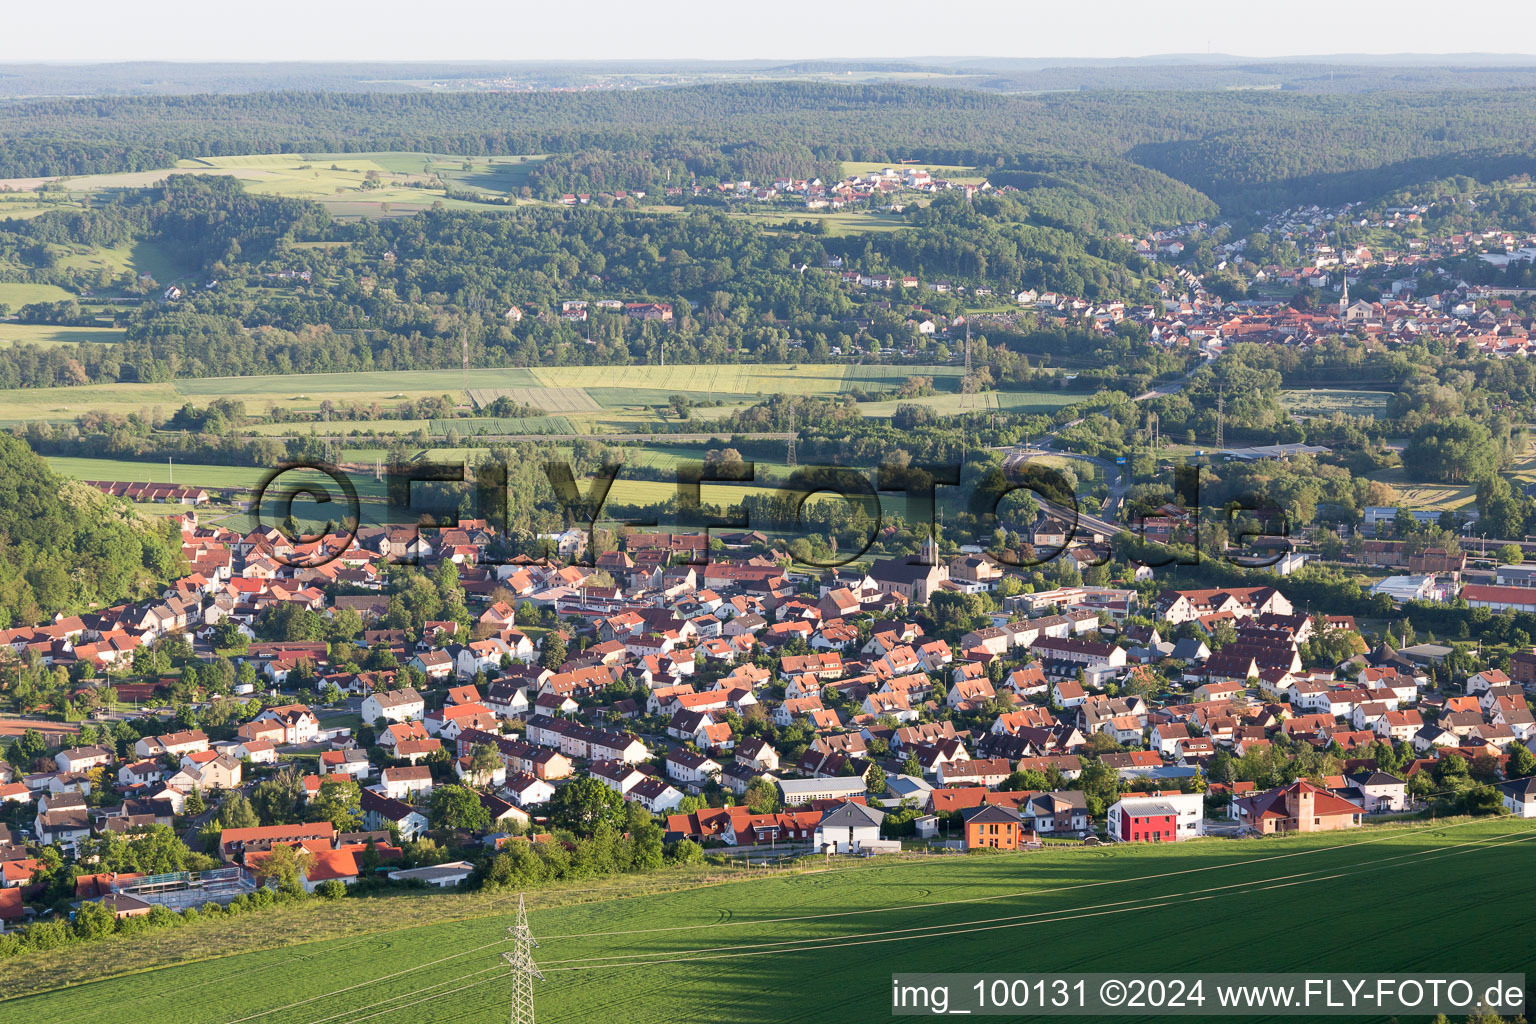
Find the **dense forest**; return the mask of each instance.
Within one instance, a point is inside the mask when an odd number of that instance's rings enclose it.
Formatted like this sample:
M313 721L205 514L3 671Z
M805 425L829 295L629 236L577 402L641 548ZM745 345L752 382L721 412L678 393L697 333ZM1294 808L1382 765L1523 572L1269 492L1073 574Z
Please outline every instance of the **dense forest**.
M71 244L112 245L142 239L175 251L200 268L185 296L174 302L149 301L119 315L128 335L122 343L59 348L21 345L0 349L0 388L244 374L454 367L468 354L473 365L524 366L578 362L618 365L651 360L662 343L676 362L827 360L834 349L923 345L937 358L937 342L921 335L891 295L847 288L832 267L917 276L1008 294L1023 287L1051 288L1095 298L1149 298L1144 262L1128 246L1098 234L1039 222L1027 194L978 197L974 204L950 194L909 212L909 230L836 237L802 230L775 230L704 208L686 215L532 205L504 213L428 211L415 217L338 223L313 202L250 196L236 179L186 174L148 192L119 194L88 209L0 223L0 256L30 268L24 276L37 282L90 285L52 267L55 246ZM645 322L595 308L584 323L549 315L566 299L669 301L676 311L673 323ZM77 302L32 303L16 311L23 322L69 325L91 321ZM930 315L960 309L954 295L923 294ZM326 248L295 248L299 241L324 241Z
M19 438L0 434L0 628L42 621L59 611L71 612L104 606L128 597L138 597L145 582L170 579L182 564L179 536L172 532L166 519L148 520L86 484L60 478Z
M846 160L886 161L904 157L943 164L1007 167L1044 156L1079 160L1126 158L1197 188L1230 212L1307 200L1358 198L1363 184L1374 192L1452 173L1497 179L1530 167L1529 139L1536 133L1536 94L1528 88L1477 91L1391 92L1321 95L1280 92L1067 92L1020 96L958 89L778 82L621 91L433 94L306 92L40 100L0 106L0 177L75 174L165 167L179 158L267 152L405 150L472 155L551 153L568 156L555 166L566 186L637 175L648 180L674 162L745 178L750 170L776 166L784 174ZM629 156L573 158L593 151Z

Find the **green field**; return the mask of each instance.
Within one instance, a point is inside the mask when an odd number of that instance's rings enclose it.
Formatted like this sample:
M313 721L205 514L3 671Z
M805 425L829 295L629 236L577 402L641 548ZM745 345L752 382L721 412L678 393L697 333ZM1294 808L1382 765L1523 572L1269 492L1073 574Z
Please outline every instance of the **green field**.
M249 467L191 463L141 462L102 458L47 457L47 462L54 471L66 476L89 480L165 483L172 482L183 485L216 488L224 487L243 488L255 485L266 470Z
M108 271L114 275L126 271L136 274L148 274L163 286L194 272L195 268L172 252L152 243L142 241L115 247L69 247L62 251L57 261L58 267Z
M1370 474L1368 478L1390 484L1397 492L1400 503L1409 508L1419 510L1440 510L1461 508L1474 500L1476 489L1473 485L1462 485L1431 483L1410 480L1402 469L1379 470Z
M26 304L44 302L58 302L74 297L70 291L56 285L10 282L0 282L0 305L7 305L15 310Z
M1476 822L1411 823L1344 834L1107 849L1067 848L1020 854L836 863L830 870L789 872L731 884L696 885L681 891L552 908L568 894L531 892L529 919L545 981L534 983L539 1019L574 1024L689 1022L763 1024L881 1020L889 1016L889 981L895 971L1265 970L1270 971L1536 971L1536 948L1523 940L1536 879L1528 869L1536 828L1529 822L1487 819ZM353 903L313 914L352 914L356 929L337 933L293 910L292 927L276 933L260 918L197 925L147 939L29 955L8 965L7 991L132 968L142 972L0 1004L0 1021L82 1024L305 1024L493 1021L505 1017L510 987L502 961L510 898L403 896L366 901L377 910L359 920ZM319 931L323 941L150 969L197 957L218 957L214 940L246 948L302 939ZM423 900L463 917L468 899L489 916L426 925Z
M297 411L317 410L322 402L391 404L410 399L448 395L456 402L484 404L503 395L570 418L576 431L640 432L668 428L654 407L666 404L670 396L684 391L696 401L723 400L735 405L751 404L772 393L829 396L856 390L879 391L897 387L912 375L930 376L941 391L958 392L961 370L948 366L801 364L749 364L736 365L516 368L471 369L467 378L462 370L377 371L185 379L169 383L115 383L66 388L0 390L0 426L39 420L72 420L86 411L124 414L157 407L168 412L190 400L201 405L219 397L243 400L254 415L278 406ZM1056 392L1044 392L1041 401L1055 401ZM343 433L352 426L338 422L336 429ZM0 325L0 340L6 337L5 325Z
M48 347L60 345L78 345L84 343L115 343L123 340L127 334L125 330L106 327L62 327L47 325L18 324L0 321L0 346L19 344L33 344Z
M1293 416L1301 418L1313 417L1322 418L1330 417L1337 411L1353 416L1383 416L1386 412L1392 395L1381 391L1346 389L1290 389L1281 391L1280 402Z
M1049 413L1061 407L1088 398L1085 394L1059 391L1000 392L991 391L969 394L943 394L907 399L864 403L860 405L860 413L867 417L890 418L902 404L915 404L925 406L942 416L1002 410L1015 413Z
M85 480L176 484L214 489L234 489L234 512L228 504L201 507L198 514L205 519L216 519L232 529L247 531L257 526L256 518L243 508L270 471L263 468L178 462L169 468L165 462L138 462L109 459L48 457L50 468L64 476ZM319 504L300 494L291 505L296 520L307 527L328 521L338 521L346 514L344 492L324 474L307 470L292 470L273 482L264 499L262 512L267 526L280 517L279 503L286 491L307 485L323 488L335 504ZM382 525L388 519L384 508L385 484L366 472L349 472L348 477L360 499L359 514L364 525ZM190 507L177 504L136 504L137 508L155 514L170 515Z
M187 159L168 169L73 177L63 181L64 193L30 193L43 179L16 179L0 182L16 190L0 211L12 215L33 215L43 208L54 208L103 189L148 188L172 174L193 173L224 175L240 178L250 193L316 200L339 217L409 215L441 202L447 208L497 210L510 208L446 197L441 187L421 188L439 176L459 191L478 192L504 197L526 184L530 170L543 156L472 158L403 152L330 154L265 154Z
M482 435L573 434L575 430L570 420L564 416L542 416L538 417L473 417L433 420L430 425L430 431L435 435L446 435L450 430L462 435Z

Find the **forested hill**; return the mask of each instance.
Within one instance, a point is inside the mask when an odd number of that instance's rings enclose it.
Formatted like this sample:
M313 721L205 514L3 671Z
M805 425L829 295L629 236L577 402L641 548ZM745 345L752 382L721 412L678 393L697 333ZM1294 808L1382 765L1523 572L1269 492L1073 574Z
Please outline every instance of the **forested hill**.
M0 433L0 627L44 621L59 611L70 612L99 607L136 595L146 581L169 579L180 560L179 539L165 524L170 520L147 520L83 482L62 480L21 439Z
M714 160L726 171L784 164L785 173L835 161L912 159L965 166L1011 167L1039 158L1133 160L1195 187L1234 213L1253 205L1360 197L1354 176L1366 172L1390 187L1455 171L1487 180L1528 169L1536 126L1536 90L1528 88L1317 95L1276 92L1080 92L1017 96L957 89L780 82L619 91L438 94L302 92L36 101L0 106L0 178L160 168L180 158L246 153L408 150L471 155L599 151Z

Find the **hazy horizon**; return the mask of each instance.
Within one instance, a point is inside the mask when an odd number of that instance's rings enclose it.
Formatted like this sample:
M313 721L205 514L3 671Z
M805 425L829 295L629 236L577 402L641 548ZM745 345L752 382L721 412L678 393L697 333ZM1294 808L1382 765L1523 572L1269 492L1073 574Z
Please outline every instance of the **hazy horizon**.
M65 20L51 9L27 4L8 12L8 32L0 47L0 61L33 63L202 62L516 62L536 54L538 60L768 60L949 59L1001 48L995 59L1151 59L1161 55L1229 54L1253 61L1320 52L1368 56L1481 54L1490 38L1518 39L1536 29L1536 12L1531 4L1492 0L1461 6L1452 20L1443 5L1422 0L1369 0L1342 6L1309 0L1289 6L1283 19L1270 10L1238 9L1216 0L1187 0L1176 14L1129 0L1102 0L1086 10L979 1L957 15L914 0L891 0L853 33L831 32L802 19L775 18L770 11L725 22L712 9L668 10L665 17L612 0L595 0L578 11L465 0L447 17L434 19L406 0L381 0L367 8L293 0L268 0L257 17L213 15L205 4L167 0L152 15L105 0L82 0ZM917 39L930 58L892 58L889 54L913 51Z

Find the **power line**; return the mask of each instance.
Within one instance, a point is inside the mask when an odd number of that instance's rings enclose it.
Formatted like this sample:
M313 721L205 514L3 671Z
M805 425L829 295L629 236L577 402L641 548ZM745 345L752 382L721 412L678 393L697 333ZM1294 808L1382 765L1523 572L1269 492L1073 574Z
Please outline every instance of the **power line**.
M787 443L786 460L786 466L792 468L797 465L795 404L793 398L789 398L785 400L788 406L789 428L789 435Z
M545 980L533 959L532 950L539 945L528 926L524 901L520 893L516 923L505 930L514 944L511 951L500 955L511 969L513 988L510 1009L510 1024L535 1024L533 993L533 979Z
M1224 435L1224 386L1219 391L1217 407L1217 446L1218 450L1225 450Z

